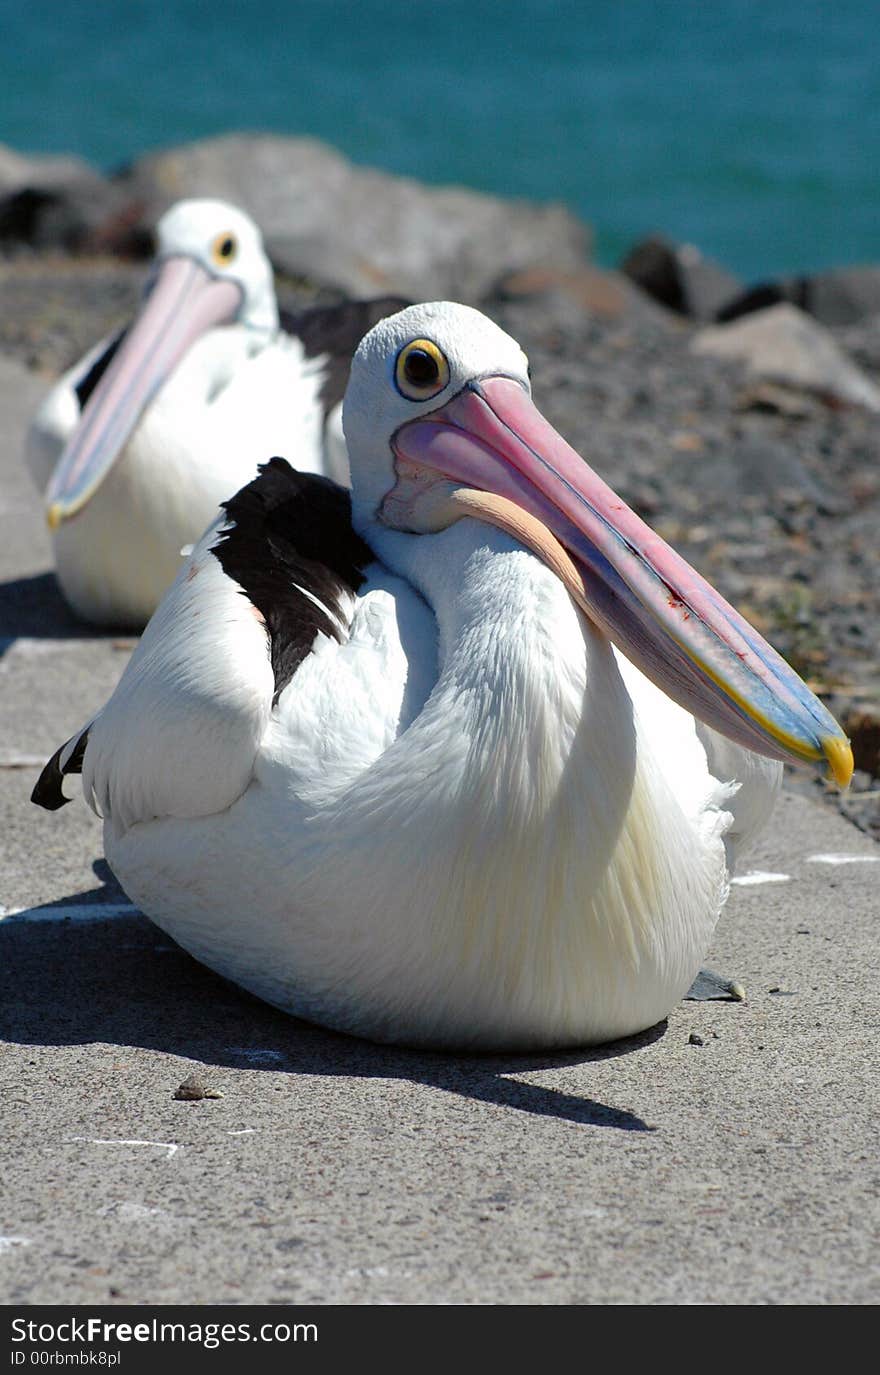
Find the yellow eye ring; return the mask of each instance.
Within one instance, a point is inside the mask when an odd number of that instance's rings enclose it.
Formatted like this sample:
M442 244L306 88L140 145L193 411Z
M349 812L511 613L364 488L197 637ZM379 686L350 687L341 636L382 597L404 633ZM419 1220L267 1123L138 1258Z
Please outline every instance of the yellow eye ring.
M432 398L445 388L449 381L450 373L448 361L436 344L424 338L419 338L408 343L398 352L395 368L395 383L399 391L405 398L415 401L421 401Z
M238 250L237 238L231 233L225 232L216 236L211 247L211 255L214 262L219 266L228 266L236 257Z

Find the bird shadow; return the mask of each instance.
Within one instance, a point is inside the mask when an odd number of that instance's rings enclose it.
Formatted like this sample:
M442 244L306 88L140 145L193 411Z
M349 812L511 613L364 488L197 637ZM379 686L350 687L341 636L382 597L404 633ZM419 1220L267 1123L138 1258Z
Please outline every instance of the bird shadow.
M381 1045L324 1029L279 1012L200 965L134 908L129 911L125 895L103 860L93 865L101 886L0 920L0 1033L7 1042L20 1045L69 1046L99 1042L140 1047L199 1061L207 1065L327 1077L342 1076L406 1080L495 1106L584 1125L641 1133L655 1130L634 1112L517 1077L539 1070L596 1063L644 1049L665 1035L666 1022L640 1034L599 1048L543 1054L449 1054Z
M131 633L121 629L108 631L80 619L70 608L63 597L54 573L47 572L0 581L0 657L20 638L69 640L74 639L97 639L108 635L112 638Z

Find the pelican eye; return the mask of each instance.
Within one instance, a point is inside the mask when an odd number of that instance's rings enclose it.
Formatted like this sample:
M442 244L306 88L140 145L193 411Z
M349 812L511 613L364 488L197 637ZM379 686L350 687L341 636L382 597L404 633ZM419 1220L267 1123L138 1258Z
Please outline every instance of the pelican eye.
M215 263L221 266L227 265L235 259L238 249L238 245L235 236L229 233L221 233L213 240L211 251L212 257Z
M396 385L401 394L408 399L418 401L428 399L438 394L448 384L450 372L446 357L432 341L425 339L416 339L403 347L397 357L395 372Z

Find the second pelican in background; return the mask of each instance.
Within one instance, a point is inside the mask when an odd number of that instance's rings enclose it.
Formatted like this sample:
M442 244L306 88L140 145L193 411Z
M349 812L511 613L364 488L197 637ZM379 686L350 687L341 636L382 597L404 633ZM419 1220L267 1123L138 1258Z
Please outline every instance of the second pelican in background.
M256 475L257 465L273 455L295 452L299 468L347 482L347 464L337 415L350 357L364 331L383 315L399 308L400 301L353 303L316 312L331 318L318 326L280 323L272 272L258 228L246 214L221 200L186 200L171 208L157 225L158 250L141 309L129 330L99 344L59 381L40 407L27 438L27 459L45 500L59 582L69 603L82 617L100 624L142 627L179 570L181 549L195 542L217 514L219 504Z

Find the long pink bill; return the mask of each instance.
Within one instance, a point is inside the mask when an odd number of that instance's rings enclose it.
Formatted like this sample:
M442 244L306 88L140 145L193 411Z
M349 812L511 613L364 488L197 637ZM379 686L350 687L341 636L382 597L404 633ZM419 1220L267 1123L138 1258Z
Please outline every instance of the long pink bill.
M844 787L853 771L848 740L830 713L772 647L706 580L645 524L552 428L517 381L501 376L470 383L442 408L401 427L392 440L401 480L386 500L394 524L408 518L400 513L416 501L411 492L429 489L412 485L412 474L426 471L481 492L495 493L508 509L514 506L529 514L532 529L548 531L569 555L580 579L575 598L612 642L674 701L727 737L768 757L823 766ZM526 527L523 537L545 558L543 537L531 538ZM485 519L494 520L487 505Z
M83 409L82 415L58 462L45 495L48 524L52 529L81 510L108 474L137 425L141 415L195 340L209 329L234 319L241 305L242 291L235 283L214 278L200 264L185 256L163 259L155 281L135 321Z

